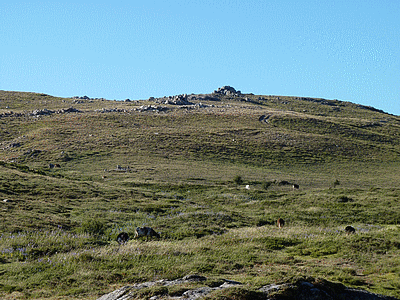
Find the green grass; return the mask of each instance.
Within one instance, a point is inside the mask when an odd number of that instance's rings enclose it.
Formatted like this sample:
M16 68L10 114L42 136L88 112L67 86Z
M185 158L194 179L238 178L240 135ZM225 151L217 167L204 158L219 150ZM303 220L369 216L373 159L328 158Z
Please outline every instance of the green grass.
M175 279L194 272L206 276L210 286L224 278L243 282L245 287L211 294L210 299L251 295L254 299L259 296L256 291L262 285L287 282L307 277L331 281L399 298L400 210L398 199L400 194L398 169L400 165L399 117L360 107L352 103L283 97L247 95L254 103L227 98L207 103L213 107L189 110L170 107L166 113L142 113L132 110L147 102L122 102L93 100L76 103L72 100L31 93L17 93L0 91L0 114L12 110L15 115L0 116L0 201L0 218L0 297L38 299L94 299L121 286L156 279ZM121 246L114 240L122 230L133 236L135 228L143 225L152 227L162 235L160 240L132 240ZM54 114L37 118L24 115L25 111L46 108L56 110L74 106L82 113ZM138 291L137 297L145 299L155 295L183 293L184 287L157 287ZM98 108L125 108L127 112L99 113ZM348 225L356 227L356 235L346 235L343 228ZM278 217L285 219L287 225L280 230L275 224ZM299 184L300 190L293 190L291 185L279 185L283 181ZM267 123L258 121L261 115L271 115ZM116 170L117 164L128 171ZM60 164L51 170L48 164Z

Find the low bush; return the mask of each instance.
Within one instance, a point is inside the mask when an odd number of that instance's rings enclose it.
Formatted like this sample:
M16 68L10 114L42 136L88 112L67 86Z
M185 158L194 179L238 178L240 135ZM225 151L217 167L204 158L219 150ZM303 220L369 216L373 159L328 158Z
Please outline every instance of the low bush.
M103 235L106 229L106 226L104 221L103 220L95 219L87 219L82 222L82 223L80 227L76 228L77 232L83 234L85 233L95 235Z

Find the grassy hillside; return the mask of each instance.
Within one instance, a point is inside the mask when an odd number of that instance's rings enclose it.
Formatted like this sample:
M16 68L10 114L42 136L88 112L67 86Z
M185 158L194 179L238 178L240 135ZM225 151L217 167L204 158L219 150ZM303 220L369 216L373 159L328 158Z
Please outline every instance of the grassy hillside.
M218 280L225 278L245 282L250 290L267 283L289 281L301 277L321 278L400 298L399 256L400 252L399 156L400 146L400 118L372 108L335 100L245 94L228 96L215 93L212 98L191 99L192 105L163 104L158 101L113 101L101 99L82 99L60 98L42 94L0 91L0 272L0 298L93 299L125 284L162 278L173 279L193 272ZM135 227L143 225L151 226L161 233L162 239L148 242L132 240L120 247L114 239L123 230L133 236ZM278 217L285 218L286 226L280 230L274 225ZM356 235L346 235L343 228L348 225L356 227ZM293 191L292 183L301 187Z

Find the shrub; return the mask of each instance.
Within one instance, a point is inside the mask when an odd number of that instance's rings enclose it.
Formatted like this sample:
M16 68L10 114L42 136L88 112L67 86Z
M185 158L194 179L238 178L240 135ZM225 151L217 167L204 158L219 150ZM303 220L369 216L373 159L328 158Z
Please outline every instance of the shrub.
M263 189L267 190L272 184L274 182L268 181L267 181L263 183Z
M261 218L257 219L255 225L259 227L262 226L267 225L271 225L275 224L275 221L274 220L270 220L264 217L259 217Z
M234 178L234 182L238 185L239 185L243 184L243 180L241 176L238 175Z
M352 202L355 201L351 198L346 196L340 196L339 198L338 196L337 202L342 203Z
M77 230L78 233L86 233L96 235L103 235L106 228L105 224L102 220L96 219L89 219L84 221L83 221L81 225Z
M340 181L337 179L336 179L333 184L333 186L334 188L340 185Z

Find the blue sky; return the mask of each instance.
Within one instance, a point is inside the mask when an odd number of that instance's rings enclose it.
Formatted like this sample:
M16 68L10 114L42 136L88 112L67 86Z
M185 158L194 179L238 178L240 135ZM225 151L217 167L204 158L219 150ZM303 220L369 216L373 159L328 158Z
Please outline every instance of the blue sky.
M89 1L0 1L0 89L46 93L56 96L70 97L75 95L113 99L141 99L186 93L209 93L223 85L230 85L243 92L266 95L281 95L304 96L343 100L372 106L400 116L400 0L317 0L269 0L167 1Z

